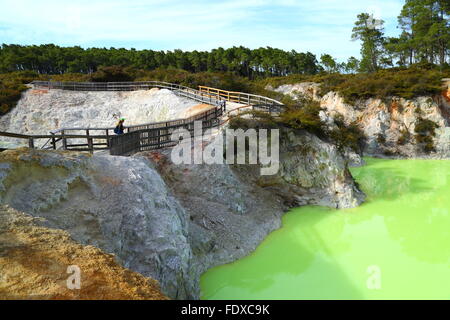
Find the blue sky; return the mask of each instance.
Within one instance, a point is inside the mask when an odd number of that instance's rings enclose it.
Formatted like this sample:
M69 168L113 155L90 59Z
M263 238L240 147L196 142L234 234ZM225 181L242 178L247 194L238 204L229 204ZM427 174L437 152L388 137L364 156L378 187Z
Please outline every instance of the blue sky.
M83 47L120 47L142 49L165 50L181 49L186 50L208 50L219 47L244 46L254 48L269 46L289 50L294 49L301 52L310 51L318 55L328 53L342 61L352 55L359 58L360 43L350 41L351 31L357 15L362 12L373 13L375 17L385 20L386 35L398 35L397 20L404 0L234 0L219 1L211 0L83 0L64 1L60 0L0 0L0 43L31 44L53 43L64 46L79 45Z

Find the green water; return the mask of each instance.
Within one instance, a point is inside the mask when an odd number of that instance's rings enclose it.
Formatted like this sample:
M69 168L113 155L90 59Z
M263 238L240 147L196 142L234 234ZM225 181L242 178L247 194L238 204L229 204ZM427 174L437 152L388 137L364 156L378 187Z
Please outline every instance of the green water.
M234 263L209 270L201 278L202 299L450 299L450 160L385 160L368 158L366 167L352 169L352 173L368 197L363 205L355 209L337 210L310 206L293 210L283 218L283 227L269 235L253 254Z

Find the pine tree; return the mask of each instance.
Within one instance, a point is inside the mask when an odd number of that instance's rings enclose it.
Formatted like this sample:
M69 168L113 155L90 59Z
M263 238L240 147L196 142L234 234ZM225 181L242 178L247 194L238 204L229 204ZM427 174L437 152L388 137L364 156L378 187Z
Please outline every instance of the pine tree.
M331 55L327 54L323 54L320 59L321 63L325 68L328 73L338 72L338 65L336 61Z
M357 16L357 20L353 29L352 36L352 40L358 40L362 41L361 53L362 57L360 64L360 70L364 72L373 72L379 69L379 63L382 55L384 38L383 35L383 25L384 21L374 19L373 16L366 13L362 13Z
M410 48L409 57L409 64L420 62L424 62L444 64L449 54L450 44L450 26L449 22L450 8L450 4L448 0L407 0L398 18L399 25L403 30L402 37L399 39L397 47L392 47L393 50L401 51L405 47Z

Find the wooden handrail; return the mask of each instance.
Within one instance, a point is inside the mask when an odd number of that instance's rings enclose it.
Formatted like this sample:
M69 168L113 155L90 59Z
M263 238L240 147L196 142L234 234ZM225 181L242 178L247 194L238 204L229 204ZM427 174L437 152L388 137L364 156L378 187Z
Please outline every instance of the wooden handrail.
M233 100L230 98L235 98L240 99L242 96L247 98L250 102L251 98L254 99L258 99L259 103L265 102L269 104L271 103L277 105L283 105L282 103L274 99L273 99L263 96L253 94L234 91L230 91L204 86L199 86L199 91L204 93L207 94L216 94L225 98L227 98L227 102Z
M274 99L258 95L234 91L229 91L221 89L204 86L199 86L199 90L184 86L167 82L159 81L126 82L61 82L39 81L33 81L32 85L36 87L44 87L48 89L78 90L83 91L120 91L125 90L129 91L143 89L152 87L165 88L171 90L183 90L194 94L202 98L205 93L206 95L225 98L227 101L231 101L231 98L239 99L242 97L246 97L249 101L251 98L256 99L260 102L271 103L279 105L283 105L282 103Z
M16 138L27 139L31 137L28 135L19 134L15 133L4 132L0 131L0 136L11 137Z
M51 142L51 148L56 149L57 142L62 141L62 147L66 150L89 151L110 149L111 154L119 155L138 150L146 150L173 145L169 138L172 131L177 128L183 128L192 129L194 121L202 121L209 128L221 125L219 119L225 112L224 101L246 102L246 105L237 109L260 106L271 112L273 108L280 108L283 104L276 100L261 96L239 92L230 91L202 86L198 90L180 85L161 81L97 83L89 82L65 82L33 81L32 85L36 88L89 91L115 91L134 90L154 88L163 88L171 90L176 94L216 106L214 108L188 118L142 124L126 127L128 133L117 136L110 136L109 131L115 127L99 128L62 128L51 131L51 135L27 135L5 132L0 132L0 136L24 139L28 140L30 148L34 148L34 139L49 139L44 146ZM68 144L68 139L87 139L87 144ZM91 131L105 131L106 135L91 135ZM66 133L69 131L86 131L85 135ZM94 139L106 140L106 143L94 143ZM95 148L100 145L106 145L106 148ZM86 147L84 150L78 147Z
M88 137L85 135L63 134L59 135L26 135L14 133L0 131L0 136L16 138L25 139L33 138L34 139L42 139L59 138L78 139L82 139ZM104 135L89 135L90 138L97 139L104 139L108 136Z

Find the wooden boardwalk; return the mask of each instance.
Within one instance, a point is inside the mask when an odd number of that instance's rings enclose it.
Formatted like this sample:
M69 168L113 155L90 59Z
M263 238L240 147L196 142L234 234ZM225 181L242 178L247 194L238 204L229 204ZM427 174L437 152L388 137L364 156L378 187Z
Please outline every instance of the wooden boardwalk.
M283 104L278 101L266 97L239 92L232 92L208 87L200 86L198 90L176 84L157 81L135 82L94 83L33 81L32 86L38 90L50 90L55 89L77 91L123 91L146 90L153 88L167 89L173 91L176 95L214 106L214 108L184 119L178 119L167 121L149 123L126 127L124 135L114 135L114 127L104 128L63 128L51 131L49 135L25 135L0 131L0 136L23 139L27 139L30 148L35 148L35 140L47 139L41 149L59 149L73 151L87 151L92 153L98 150L109 150L111 155L127 155L135 152L151 150L173 146L179 141L172 141L171 136L174 131L181 128L193 133L195 121L202 121L204 130L219 126L223 123L221 119L226 115L226 102L234 102L245 105L244 108L248 108L273 112L280 112Z

